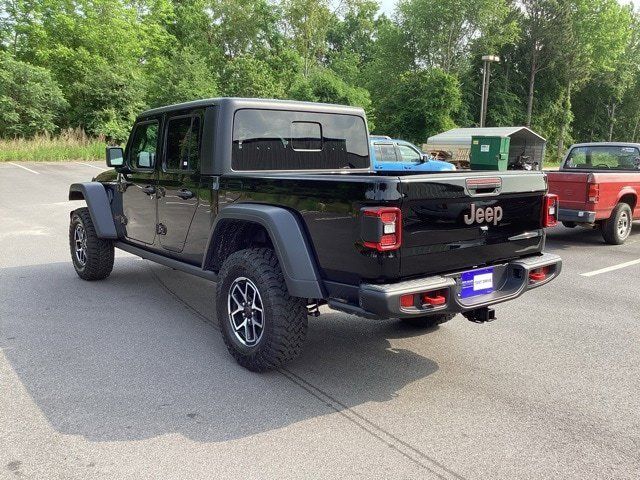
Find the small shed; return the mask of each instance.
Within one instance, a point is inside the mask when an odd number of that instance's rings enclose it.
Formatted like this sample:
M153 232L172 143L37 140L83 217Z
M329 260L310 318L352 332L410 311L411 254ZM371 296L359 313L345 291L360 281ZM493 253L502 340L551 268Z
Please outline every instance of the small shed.
M430 153L443 152L448 160L464 166L468 166L472 141L472 137L477 136L501 137L510 139L509 156L509 165L515 165L521 157L528 157L530 163L536 163L541 170L546 143L546 139L524 126L516 126L514 127L456 128L430 137L422 147L423 151Z

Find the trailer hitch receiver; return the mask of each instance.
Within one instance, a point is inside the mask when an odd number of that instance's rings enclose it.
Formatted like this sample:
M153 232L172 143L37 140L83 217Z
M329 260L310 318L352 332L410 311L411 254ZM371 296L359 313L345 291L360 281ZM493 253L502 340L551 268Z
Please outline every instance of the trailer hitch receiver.
M476 323L483 323L492 321L496 319L495 311L493 308L485 307L472 310L462 313L469 321Z

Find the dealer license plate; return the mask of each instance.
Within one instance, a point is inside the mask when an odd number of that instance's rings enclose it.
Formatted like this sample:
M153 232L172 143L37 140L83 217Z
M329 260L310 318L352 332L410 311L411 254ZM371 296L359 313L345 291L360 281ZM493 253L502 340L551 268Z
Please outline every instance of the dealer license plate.
M493 267L492 267L463 272L461 276L462 285L461 294L461 298L466 298L490 293L494 291L493 280Z

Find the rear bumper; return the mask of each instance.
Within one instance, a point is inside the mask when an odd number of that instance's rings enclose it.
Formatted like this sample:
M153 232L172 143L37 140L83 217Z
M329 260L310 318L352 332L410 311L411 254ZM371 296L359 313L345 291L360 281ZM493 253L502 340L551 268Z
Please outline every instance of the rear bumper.
M527 291L548 283L560 274L562 263L560 256L546 253L524 258L494 266L494 292L467 298L461 298L460 292L462 287L461 272L434 276L392 284L361 284L359 291L359 307L329 302L330 307L358 315L379 318L403 318L443 313L460 313L492 305L516 298ZM446 303L439 306L401 307L400 302L401 295L438 290L445 292ZM549 272L544 280L533 282L529 280L529 271L543 267L549 267Z
M588 211L568 209L558 208L558 219L561 221L569 221L579 223L594 223L596 219L596 212L592 211Z

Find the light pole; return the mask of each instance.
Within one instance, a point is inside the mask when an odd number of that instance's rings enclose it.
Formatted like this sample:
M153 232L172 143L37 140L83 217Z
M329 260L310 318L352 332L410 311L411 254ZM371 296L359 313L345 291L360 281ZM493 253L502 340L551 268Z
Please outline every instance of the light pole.
M482 92L481 104L480 121L480 127L484 127L486 119L488 96L489 90L490 70L490 66L492 62L500 62L500 57L493 55L485 55L481 57L484 63L483 73Z

